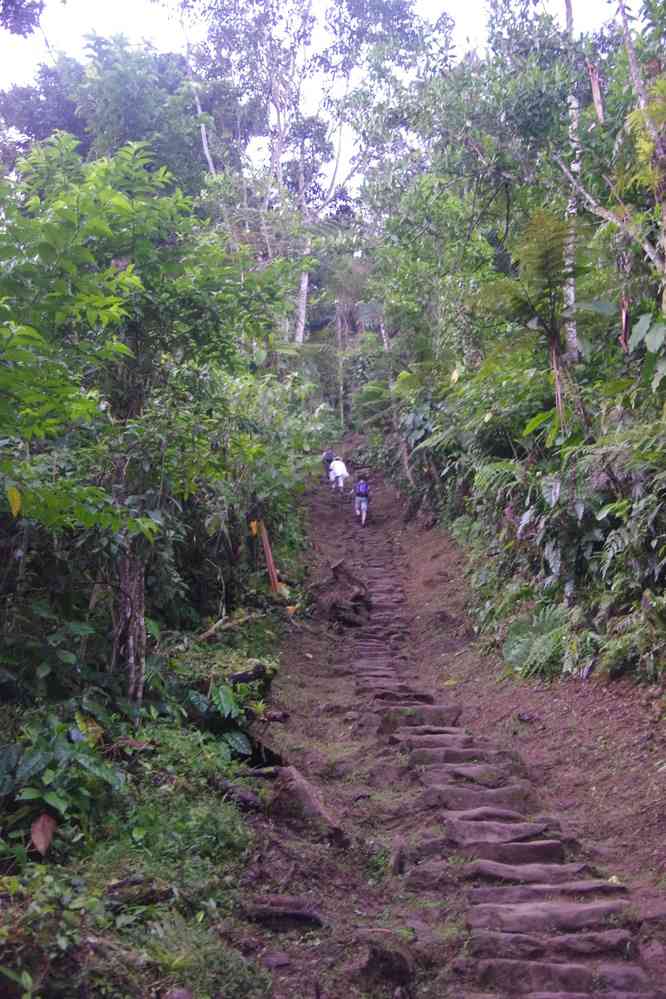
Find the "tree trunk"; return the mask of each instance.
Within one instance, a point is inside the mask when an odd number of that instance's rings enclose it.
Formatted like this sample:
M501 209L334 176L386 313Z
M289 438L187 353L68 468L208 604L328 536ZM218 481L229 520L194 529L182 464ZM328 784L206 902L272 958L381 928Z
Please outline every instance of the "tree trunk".
M303 345L305 337L305 329L307 313L307 306L309 283L309 272L305 270L301 272L299 286L297 301L297 310L295 332L294 338L296 343ZM304 256L309 254L311 247L311 242L309 236L306 241Z
M405 475L411 487L416 489L416 483L409 462L409 450L406 442L402 436L400 430L398 413L393 392L392 377L392 366L389 361L388 378L389 382L390 404L391 418L394 432L399 442L400 454ZM383 319L380 319L379 326L384 352L390 356L390 345L387 333Z
M341 429L344 433L344 388L343 331L342 308L339 300L336 300L335 311L336 337L337 368L338 386L338 393L340 424Z
M146 642L145 613L145 561L132 550L132 542L125 538L127 547L119 559L118 566L119 586L114 617L114 637L112 662L114 666L119 662L126 666L128 684L127 688L129 701L138 705L142 703L145 674Z
M563 289L563 295L566 317L564 327L567 360L570 364L578 362L580 353L575 312L576 304L576 278L575 271L577 238L576 225L578 210L578 193L572 187L566 210L569 227L564 249L564 263L565 277ZM568 96L569 120L569 135L572 151L570 166L571 173L578 178L581 170L581 148L579 132L579 124L580 110L578 98L573 91ZM569 37L570 55L569 62L573 75L573 21L572 0L565 0L566 8L567 32Z

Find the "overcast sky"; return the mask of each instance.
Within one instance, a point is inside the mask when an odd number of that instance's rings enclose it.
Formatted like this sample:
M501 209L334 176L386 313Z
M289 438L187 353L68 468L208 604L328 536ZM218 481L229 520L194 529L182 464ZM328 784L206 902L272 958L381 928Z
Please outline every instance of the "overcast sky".
M159 50L181 50L182 38L178 24L171 19L160 4L145 0L47 0L41 29L28 39L22 39L0 29L0 87L4 88L13 83L28 83L38 63L51 61L47 44L54 51L61 50L76 56L82 53L85 35L93 31L101 35L124 34L133 42L149 41ZM433 19L445 10L454 17L457 27L457 42L462 49L467 47L467 40L479 48L483 45L485 30L485 0L417 0L420 13ZM581 31L594 29L610 17L613 9L607 0L573 0L576 28ZM564 18L564 0L546 0L547 8Z

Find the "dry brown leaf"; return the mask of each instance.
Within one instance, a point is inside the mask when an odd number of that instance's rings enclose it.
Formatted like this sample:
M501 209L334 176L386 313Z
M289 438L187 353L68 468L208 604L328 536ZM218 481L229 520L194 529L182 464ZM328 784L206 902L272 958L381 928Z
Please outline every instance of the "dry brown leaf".
M31 842L41 855L44 856L48 850L57 826L57 821L50 815L46 813L42 813L39 817L34 820L31 826Z

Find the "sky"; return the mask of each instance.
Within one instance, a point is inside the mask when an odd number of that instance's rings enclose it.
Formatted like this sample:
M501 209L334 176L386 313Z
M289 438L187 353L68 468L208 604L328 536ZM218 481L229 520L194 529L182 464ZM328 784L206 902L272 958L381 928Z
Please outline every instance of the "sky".
M124 34L133 42L149 41L159 50L180 51L184 44L179 24L170 17L162 6L152 0L47 0L42 20L42 30L24 40L0 29L0 88L5 88L13 83L24 84L30 82L39 63L51 61L49 49L80 57L84 48L86 34L94 31L101 35ZM418 12L433 19L446 10L456 21L456 41L462 50L472 47L482 47L485 33L485 0L417 0ZM607 0L573 0L575 25L578 31L593 30L610 17L612 9ZM547 9L564 19L564 0L546 0Z

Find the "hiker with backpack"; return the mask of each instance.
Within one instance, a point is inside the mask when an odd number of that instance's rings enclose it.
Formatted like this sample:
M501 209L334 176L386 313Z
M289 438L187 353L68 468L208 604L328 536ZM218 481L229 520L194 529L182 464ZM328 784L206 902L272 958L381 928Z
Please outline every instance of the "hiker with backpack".
M366 526L369 503L369 485L366 479L362 477L357 480L354 490L354 511L356 518L360 520L362 526Z
M344 489L344 484L349 475L345 462L340 456L335 456L330 466L329 473L329 478L333 491L338 490L342 493Z
M322 460L324 467L324 471L325 481L328 482L330 478L330 467L335 458L335 453L332 448L328 447L322 454Z

